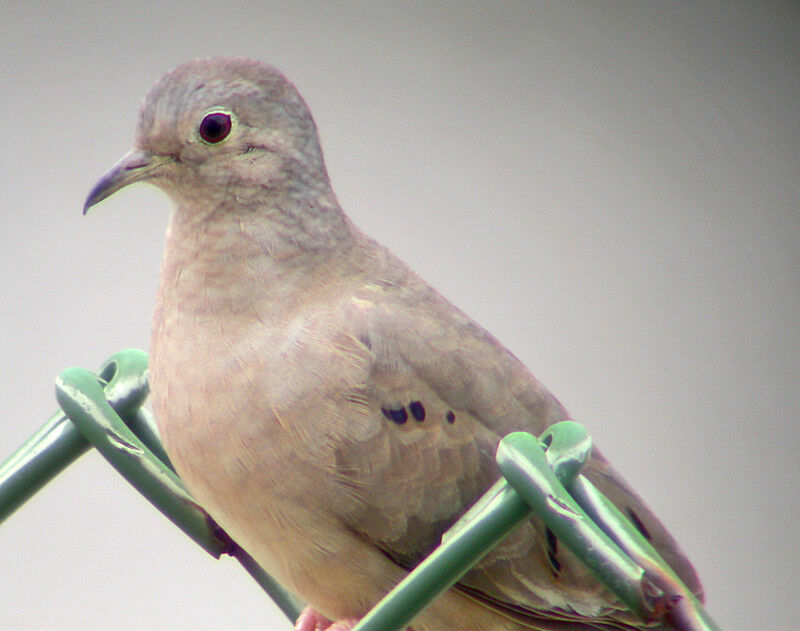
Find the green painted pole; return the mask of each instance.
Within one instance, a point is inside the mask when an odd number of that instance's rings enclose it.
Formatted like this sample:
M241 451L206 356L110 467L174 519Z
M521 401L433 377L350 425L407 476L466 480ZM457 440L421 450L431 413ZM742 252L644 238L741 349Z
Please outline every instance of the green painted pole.
M213 556L218 557L225 551L225 545L210 532L206 513L189 495L179 478L172 471L160 464L147 448L126 426L106 400L104 392L94 373L82 368L68 368L61 372L56 381L56 395L60 406L75 425L109 462L118 471L147 499L162 511L180 528Z
M52 479L92 446L60 409L0 466L0 524L4 520ZM98 377L105 382L105 391L111 405L122 414L132 417L132 424L146 436L154 433L152 429L148 430L149 420L139 407L146 398L148 393L146 378L147 354L137 350L126 350L115 354L98 370Z
M70 464L89 449L90 445L64 414L59 411L51 416L49 420L8 458L0 467L0 523L6 519L18 508Z
M635 563L644 570L649 580L667 595L666 616L675 628L682 631L720 631L718 627L698 599L685 585L667 563L635 527L586 477L579 474L588 457L591 447L591 439L583 426L570 420L552 426L541 435L540 442L547 445L546 460L557 478L594 523L598 525L620 548Z
M621 512L584 477L576 478L568 490L581 505L593 521L605 529L609 535L636 564L644 569L649 579L668 596L667 616L677 630L721 631L697 598L686 586L658 553Z
M233 541L228 536L193 499L172 469L152 452L123 421L108 402L94 374L82 368L69 368L61 372L56 381L56 396L62 408L79 430L116 470L162 513L206 551L216 558L226 553L236 558L290 620L294 622L301 610L301 604L258 565L255 560ZM162 449L156 436L151 436L157 444L157 449Z
M525 432L517 432L507 435L500 443L497 453L498 466L509 483L524 499L536 514L561 542L580 558L583 563L630 609L644 620L650 620L664 599L664 594L647 579L643 569L637 565L589 518L581 507L569 494L549 466L538 438Z
M529 516L530 508L504 480L499 480L443 538L441 545L423 561L358 623L353 631L399 631L405 629L415 616L420 612L439 594L449 588L511 530Z
M48 482L94 445L123 476L175 524L215 558L227 553L236 558L293 623L302 609L302 604L287 592L242 549L231 540L191 498L176 475L160 441L150 413L141 406L148 394L147 379L147 356L143 351L129 349L115 354L95 374L78 368L67 369L57 378L57 396L67 414L59 411L0 466L0 523Z

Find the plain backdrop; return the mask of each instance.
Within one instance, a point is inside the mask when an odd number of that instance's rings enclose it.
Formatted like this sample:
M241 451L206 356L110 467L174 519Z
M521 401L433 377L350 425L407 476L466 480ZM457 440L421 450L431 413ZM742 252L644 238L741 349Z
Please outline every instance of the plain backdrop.
M179 62L201 56L237 54L270 61L293 79L315 113L335 190L353 221L396 251L437 288L501 339L554 391L676 536L704 579L710 611L724 629L794 629L800 588L798 452L800 448L800 6L796 3L278 3L3 3L0 34L0 458L6 457L54 411L53 378L69 364L94 368L118 348L146 347L169 200L154 187L134 186L82 218L82 202L93 183L131 145L138 104L151 83ZM288 629L289 625L235 562L209 558L145 502L94 452L83 457L0 527L0 629Z

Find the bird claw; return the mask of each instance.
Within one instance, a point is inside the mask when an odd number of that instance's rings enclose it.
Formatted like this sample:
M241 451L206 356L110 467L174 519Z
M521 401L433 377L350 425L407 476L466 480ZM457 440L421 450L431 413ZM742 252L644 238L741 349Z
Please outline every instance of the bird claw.
M315 610L311 606L307 606L301 613L296 622L295 627L295 631L350 631L358 621L355 619L349 619L333 622Z
M300 614L295 624L294 631L324 631L331 625L331 621L320 614L310 606L307 606Z

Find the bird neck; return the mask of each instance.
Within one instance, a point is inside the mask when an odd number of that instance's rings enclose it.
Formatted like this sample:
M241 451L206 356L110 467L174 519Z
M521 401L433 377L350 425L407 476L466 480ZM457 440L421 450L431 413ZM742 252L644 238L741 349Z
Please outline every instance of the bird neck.
M348 249L356 238L356 232L340 208L330 189L318 195L301 197L288 195L254 198L252 203L243 195L230 199L178 204L171 217L166 240L159 295L160 301L172 309L221 314L234 310L262 315L269 304L280 305L282 292L296 291L315 276L314 272Z

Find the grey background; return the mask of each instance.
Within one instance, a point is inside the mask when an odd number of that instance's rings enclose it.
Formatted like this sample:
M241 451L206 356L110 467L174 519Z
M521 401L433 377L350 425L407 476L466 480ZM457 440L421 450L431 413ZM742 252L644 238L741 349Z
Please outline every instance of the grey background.
M134 187L81 218L82 201L93 182L130 146L138 104L150 84L176 63L199 56L240 54L270 61L294 80L315 113L335 188L343 206L360 226L392 247L420 273L495 334L556 393L676 535L704 578L710 611L725 629L792 629L800 590L798 518L800 303L800 168L800 11L798 3L688 5L683 3L319 4L186 3L182 4L6 4L0 26L0 161L0 457L5 457L54 410L53 377L68 364L94 368L120 347L148 347L149 325L169 201L153 187ZM279 614L234 562L209 559L139 497L95 454L90 453L0 527L0 628L238 628L287 629Z

